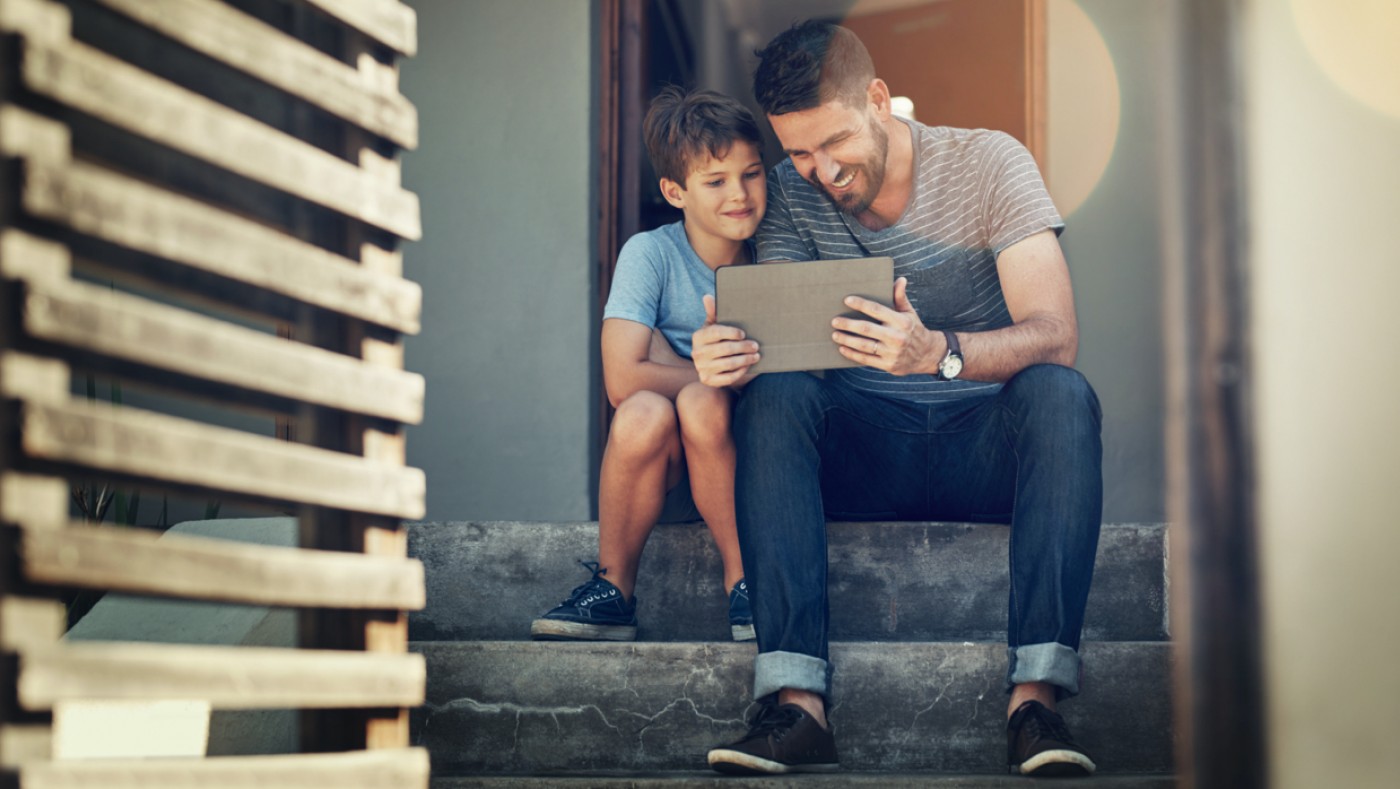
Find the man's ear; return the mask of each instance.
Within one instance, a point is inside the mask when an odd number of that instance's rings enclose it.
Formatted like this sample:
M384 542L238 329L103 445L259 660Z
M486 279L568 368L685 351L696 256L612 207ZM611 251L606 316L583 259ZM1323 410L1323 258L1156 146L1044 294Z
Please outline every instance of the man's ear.
M677 209L684 209L684 197L686 193L684 186L668 178L661 178L659 182L660 191L667 202Z
M873 78L867 88L867 94L868 100L881 120L887 119L891 113L891 96L888 86L882 79Z

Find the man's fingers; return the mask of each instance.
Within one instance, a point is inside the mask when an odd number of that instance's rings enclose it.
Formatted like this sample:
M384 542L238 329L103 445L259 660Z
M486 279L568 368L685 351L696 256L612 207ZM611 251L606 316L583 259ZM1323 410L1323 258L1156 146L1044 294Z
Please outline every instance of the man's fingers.
M883 323L898 319L902 313L877 302L858 296L848 296L844 301L846 306L862 313Z
M915 312L913 307L907 296L907 278L901 277L895 281L893 299L894 308L900 312Z
M838 331L886 342L891 342L896 339L898 332L894 329L883 324L856 318L836 317L832 322L832 327Z

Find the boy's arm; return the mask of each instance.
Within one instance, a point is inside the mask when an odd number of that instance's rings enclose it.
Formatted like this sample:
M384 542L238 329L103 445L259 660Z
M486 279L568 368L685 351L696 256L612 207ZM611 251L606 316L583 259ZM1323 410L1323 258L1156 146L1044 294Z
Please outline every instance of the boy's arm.
M698 381L699 377L693 365L675 366L651 361L652 329L644 324L620 318L610 318L603 321L601 339L605 386L610 403L616 408L629 396L643 390L652 391L674 400L682 388L690 383Z

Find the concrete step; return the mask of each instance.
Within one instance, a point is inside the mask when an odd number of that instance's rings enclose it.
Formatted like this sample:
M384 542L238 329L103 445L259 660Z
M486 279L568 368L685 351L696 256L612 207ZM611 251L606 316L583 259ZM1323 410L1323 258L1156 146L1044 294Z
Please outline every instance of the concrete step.
M1018 776L956 775L933 773L861 773L844 771L831 775L819 774L760 777L721 776L713 772L680 772L648 774L608 774L525 776L469 776L433 778L430 789L495 789L500 786L515 789L793 789L852 787L867 787L874 789L1028 789L1027 779ZM1171 775L1097 775L1090 778L1052 780L1053 789L1174 789L1176 781Z
M999 641L1005 638L1008 579L1008 528L1002 524L882 523L829 523L831 638L837 641ZM421 641L527 640L531 620L557 603L588 576L576 562L597 557L597 523L429 522L409 526L409 552L425 562L428 607L410 616L410 638ZM729 636L719 558L702 523L658 525L642 558L637 589L641 641L727 641ZM1165 529L1162 525L1105 525L1086 617L1085 638L1101 641L1166 640Z
M413 716L414 741L431 750L435 775L540 775L586 771L706 771L706 750L743 734L750 701L753 645L679 642L623 644L487 641L483 642L414 642L427 661L427 702ZM857 772L924 772L997 775L1005 773L1005 645L994 643L857 643L833 643L834 680L832 718L843 768ZM1072 730L1106 774L1165 774L1173 768L1169 707L1170 645L1164 642L1086 643L1084 692L1061 708Z

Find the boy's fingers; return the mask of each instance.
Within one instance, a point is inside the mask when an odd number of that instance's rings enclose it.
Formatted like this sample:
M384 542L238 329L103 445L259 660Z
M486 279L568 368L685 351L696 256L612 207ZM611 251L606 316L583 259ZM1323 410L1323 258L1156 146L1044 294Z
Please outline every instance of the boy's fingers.
M711 325L716 323L716 306L714 297L707 294L702 296L702 301L705 311L705 325Z

